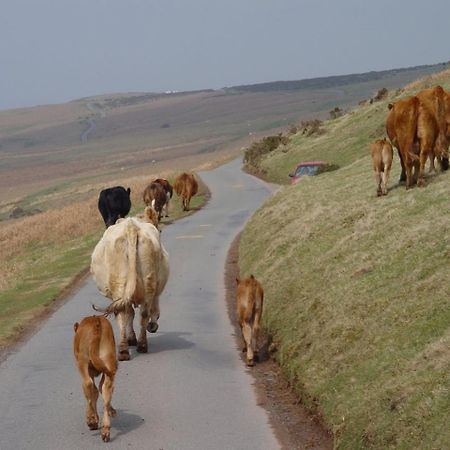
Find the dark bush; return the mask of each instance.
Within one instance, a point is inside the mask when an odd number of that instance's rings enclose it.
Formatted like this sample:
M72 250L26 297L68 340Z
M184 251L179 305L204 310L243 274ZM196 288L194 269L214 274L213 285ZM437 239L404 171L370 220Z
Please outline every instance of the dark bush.
M339 107L335 107L334 109L329 112L330 116L331 119L335 119L343 115L343 109L342 111Z
M258 168L260 163L263 156L269 153L278 148L280 144L285 145L289 142L289 138L281 133L277 134L279 135L268 136L259 141L253 142L250 147L245 150L244 157L244 164Z
M378 90L377 94L374 96L373 101L378 101L382 100L387 97L388 93L388 90L385 88L381 88L383 89Z
M313 134L319 135L323 134L325 131L321 128L322 122L321 120L317 119L313 119L309 120L305 120L301 122L301 126L302 132L303 135L310 136L315 135Z

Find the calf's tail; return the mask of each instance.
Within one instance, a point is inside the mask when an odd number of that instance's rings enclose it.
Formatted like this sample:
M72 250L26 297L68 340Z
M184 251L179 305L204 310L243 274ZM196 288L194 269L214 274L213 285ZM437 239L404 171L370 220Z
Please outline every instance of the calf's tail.
M103 362L99 355L99 350L101 335L101 322L99 318L95 322L94 327L89 346L89 358L93 365L96 370L109 376L113 375Z

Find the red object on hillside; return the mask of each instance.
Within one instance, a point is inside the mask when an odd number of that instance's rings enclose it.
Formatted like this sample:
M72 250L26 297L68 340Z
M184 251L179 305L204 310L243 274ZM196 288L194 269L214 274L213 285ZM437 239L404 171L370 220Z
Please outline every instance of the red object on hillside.
M315 176L321 167L326 167L327 163L323 161L311 161L307 162L303 162L298 164L294 172L288 175L292 178L291 183L293 185L297 184L300 179L304 176Z

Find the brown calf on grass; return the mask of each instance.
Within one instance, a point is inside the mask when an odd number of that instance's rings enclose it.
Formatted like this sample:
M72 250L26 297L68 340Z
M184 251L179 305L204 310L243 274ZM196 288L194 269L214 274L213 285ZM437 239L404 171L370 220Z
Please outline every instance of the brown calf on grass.
M98 429L99 417L97 411L97 401L99 390L103 398L104 408L101 436L104 442L108 442L110 438L110 416L115 416L116 412L112 406L111 401L114 385L114 379L117 368L114 334L110 322L105 317L91 316L83 319L80 324L74 323L75 336L74 341L74 353L77 365L83 381L83 390L87 401L86 420L88 427L92 430ZM102 376L99 385L99 389L97 389L94 379L101 374Z
M247 366L254 366L254 361L257 356L257 339L260 326L260 322L263 310L263 301L264 293L261 285L252 275L248 278L241 279L237 278L237 314L244 341L243 351L247 351Z
M375 173L375 177L377 185L377 196L387 195L387 184L391 169L393 157L393 149L390 143L384 138L376 141L371 144L371 151L373 167Z

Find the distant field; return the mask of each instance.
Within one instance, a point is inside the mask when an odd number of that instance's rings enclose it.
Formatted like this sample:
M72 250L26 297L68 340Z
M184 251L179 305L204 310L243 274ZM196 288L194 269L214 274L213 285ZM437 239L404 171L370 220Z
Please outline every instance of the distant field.
M340 166L338 170L302 180L295 186L285 186L254 215L243 232L240 248L241 275L253 274L262 281L265 289L264 325L278 348L275 356L304 404L321 415L334 436L336 449L450 449L450 432L447 424L450 418L450 288L447 280L450 254L449 172L426 176L427 187L408 190L398 184L400 165L396 154L387 197L377 198L369 151L369 142L384 136L388 103L437 83L450 90L450 70L410 85L403 91L379 102L362 106L338 119L325 122L323 135L306 137L300 133L293 136L289 144L280 147L264 158L261 165L270 181L289 184L288 172L301 160L325 160Z

